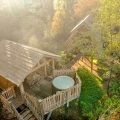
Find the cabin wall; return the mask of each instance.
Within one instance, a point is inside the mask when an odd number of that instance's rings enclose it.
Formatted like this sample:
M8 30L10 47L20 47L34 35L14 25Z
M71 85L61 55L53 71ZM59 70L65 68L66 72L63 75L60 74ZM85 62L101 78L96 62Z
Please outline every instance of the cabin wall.
M6 79L4 77L0 76L0 88L5 89L10 88L8 87L14 86L14 84Z

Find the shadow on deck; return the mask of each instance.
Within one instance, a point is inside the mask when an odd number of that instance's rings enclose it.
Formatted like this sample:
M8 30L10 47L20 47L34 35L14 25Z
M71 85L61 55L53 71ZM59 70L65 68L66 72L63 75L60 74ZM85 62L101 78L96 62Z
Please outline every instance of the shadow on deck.
M24 82L24 86L25 92L29 93L29 94L34 96L38 98L39 99L43 99L47 97L52 95L52 81L48 80L40 80L34 84L30 86L27 82Z
M24 99L23 101L19 88L17 88L16 93L16 97L9 100L13 103L13 104L15 108L17 108L23 104L24 103Z

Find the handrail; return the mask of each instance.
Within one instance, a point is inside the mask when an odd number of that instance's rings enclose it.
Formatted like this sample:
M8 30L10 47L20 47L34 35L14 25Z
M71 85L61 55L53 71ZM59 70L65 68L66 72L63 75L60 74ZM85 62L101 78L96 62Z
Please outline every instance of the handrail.
M39 104L38 100L34 97L28 94L29 93L24 93L24 95L23 95L27 105L34 115L38 120L43 120L43 116L44 116L42 108L43 108L41 104Z
M20 115L16 109L13 104L11 104L11 108L18 119L19 120L24 120L22 116Z
M75 71L71 69L63 69L59 70L55 70L53 71L53 75L54 77L62 75L68 75L72 77L74 77L75 73Z
M10 112L14 114L15 114L15 115L18 119L19 120L24 120L20 114L18 112L11 102L8 101L8 99L4 98L1 94L0 98L4 108L5 108Z
M24 120L20 114L18 112L12 103L7 100L9 99L3 98L5 97L1 95L0 98L4 108L5 108L10 112L14 114L15 114L15 115L18 119L19 120Z
M9 112L13 112L10 105L10 102L1 95L0 94L0 99L4 108L6 108Z
M5 98L9 100L10 99L17 96L15 94L14 86L11 87L1 93L1 95Z

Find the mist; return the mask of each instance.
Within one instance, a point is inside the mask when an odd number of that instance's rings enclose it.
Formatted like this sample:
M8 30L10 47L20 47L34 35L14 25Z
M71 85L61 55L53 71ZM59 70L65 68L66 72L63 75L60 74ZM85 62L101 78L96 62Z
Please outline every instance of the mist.
M77 0L67 0L66 2L63 0L57 1L59 0L22 0L18 1L14 0L1 0L0 3L0 40L10 40L41 49L48 51L54 52L61 51L59 50L63 49L64 43L67 40L71 33L70 32L82 18L89 13L94 9L90 6L96 6L96 1L95 1L89 5L85 7L80 7L80 5L75 1ZM78 6L80 10L77 8Z

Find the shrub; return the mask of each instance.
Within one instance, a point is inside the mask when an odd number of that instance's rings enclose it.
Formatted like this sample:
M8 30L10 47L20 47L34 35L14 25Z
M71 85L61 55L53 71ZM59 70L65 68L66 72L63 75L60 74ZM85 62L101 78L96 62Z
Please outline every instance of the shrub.
M113 79L110 85L109 92L111 96L115 95L119 97L120 99L120 81L116 79Z
M98 113L99 119L112 120L119 120L120 116L120 100L118 96L115 95L111 97L111 98L107 96L105 96L101 99L99 109L98 107L98 111L99 115Z
M101 81L100 83L101 79L99 78L98 78L92 74L87 70L83 68L84 69L79 69L78 72L77 72L82 82L81 95L80 94L79 105L80 109L82 113L82 116L86 118L87 117L88 119L92 119L92 120L96 119L95 113L97 108L99 107L99 101L102 97L104 93L104 90L103 92Z

